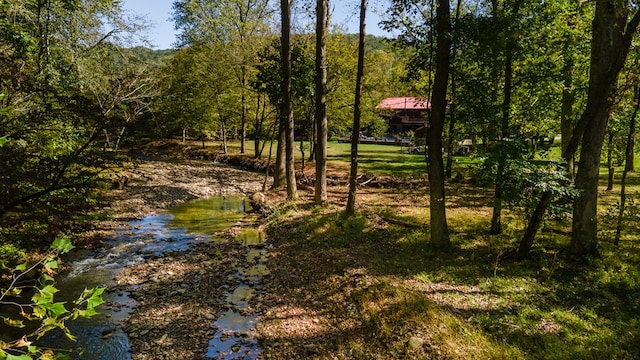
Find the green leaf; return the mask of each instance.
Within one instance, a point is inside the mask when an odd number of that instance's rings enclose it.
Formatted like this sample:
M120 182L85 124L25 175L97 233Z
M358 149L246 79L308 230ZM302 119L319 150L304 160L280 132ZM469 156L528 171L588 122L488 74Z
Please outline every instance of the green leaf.
M21 272L26 270L27 266L27 264L25 263L23 263L19 265L14 268L14 272L15 271Z
M6 136L2 136L1 138L0 136L0 147L1 147L6 143L7 143L8 140Z
M58 267L58 262L54 259L50 259L46 261L45 260L44 264L43 264L45 268L52 269L57 269Z
M59 302L50 305L46 307L49 312L56 317L58 317L68 312L68 311L65 307L63 302Z
M56 288L51 285L47 285L41 289L38 289L38 293L34 295L33 300L37 305L43 305L48 304L53 302L53 300L54 294L58 292Z
M33 310L33 315L39 318L44 318L44 317L46 314L46 310L44 307L40 306L36 306Z
M63 254L68 252L74 248L74 247L71 243L71 241L67 238L56 238L52 244L51 247L52 249L60 251Z
M96 312L92 307L92 309L84 310L78 310L74 311L74 313L72 319L75 319L74 320L80 317L83 318L89 318L98 314L97 310Z
M98 288L94 289L91 295L88 300L87 305L87 309L92 309L98 306L104 302L103 298L102 300L102 295L105 289L106 288Z
M6 359L7 360L32 360L34 359L30 356L28 355L24 355L14 356L16 355L7 354Z
M43 274L41 277L41 281L44 283L48 282L52 282L56 280L51 276L47 274Z

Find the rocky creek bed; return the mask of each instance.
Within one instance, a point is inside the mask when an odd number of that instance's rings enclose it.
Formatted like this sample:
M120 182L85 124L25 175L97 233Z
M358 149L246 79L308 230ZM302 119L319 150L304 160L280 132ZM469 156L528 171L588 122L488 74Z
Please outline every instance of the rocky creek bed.
M230 224L230 228L214 235L210 241L198 242L186 251L170 251L158 256L149 256L145 262L124 268L115 278L109 292L131 292L130 296L139 303L122 324L129 337L132 359L159 359L252 358L256 356L257 339L253 341L245 328L234 328L237 321L254 321L264 309L261 299L268 276L263 264L265 243L242 240L248 229L254 233L259 226L257 215L249 214L241 220ZM210 161L169 161L147 159L139 162L118 176L126 177L126 186L105 193L105 210L113 214L110 221L101 223L90 237L107 238L130 225L131 220L141 219L150 214L161 212L171 206L190 200L207 197L239 194L248 196L262 188L263 176ZM224 320L231 321L231 330L221 334L218 324ZM229 337L240 338L236 342L225 344ZM209 345L212 341L219 343L215 349Z

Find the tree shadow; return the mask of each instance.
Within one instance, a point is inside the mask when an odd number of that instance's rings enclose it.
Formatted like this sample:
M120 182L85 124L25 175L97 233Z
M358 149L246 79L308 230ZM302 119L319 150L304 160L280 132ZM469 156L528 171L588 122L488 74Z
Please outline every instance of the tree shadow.
M337 213L324 213L282 223L269 234L277 254L270 261L274 285L282 307L299 310L286 322L290 327L301 326L300 336L286 329L265 333L260 341L277 355L286 355L292 358L322 358L328 355L353 358L383 358L391 356L406 358L464 358L468 356L483 358L572 358L598 359L612 355L632 358L640 354L636 340L640 335L636 320L639 300L619 293L640 294L640 282L626 281L625 285L595 286L596 275L580 278L577 274L590 272L558 259L556 252L537 249L532 260L521 262L502 259L503 250L514 240L487 236L478 228L479 235L454 239L454 249L446 254L430 250L427 231L373 222L361 216L354 220L344 221ZM268 314L262 319L267 329L282 320ZM416 335L426 342L418 347L409 346L408 341ZM318 318L318 323L309 323L304 317ZM310 331L319 323L320 330Z

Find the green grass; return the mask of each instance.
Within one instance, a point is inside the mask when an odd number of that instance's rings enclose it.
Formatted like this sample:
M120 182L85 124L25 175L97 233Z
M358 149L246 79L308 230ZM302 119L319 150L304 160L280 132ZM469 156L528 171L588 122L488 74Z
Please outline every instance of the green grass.
M568 237L546 233L541 237L530 260L521 262L501 258L504 249L513 246L514 237L495 237L486 234L486 223L466 221L466 230L473 236L454 236L454 251L445 254L430 250L428 230L380 224L373 212L346 220L339 211L305 213L296 217L284 216L272 222L270 234L282 256L276 260L294 267L303 281L283 284L285 292L298 294L300 298L330 299L314 310L331 318L335 323L356 325L332 334L341 341L324 343L329 352L340 358L383 358L392 357L412 359L437 358L468 359L599 359L608 358L631 359L640 357L640 269L640 255L630 242L619 248L603 243L602 258L585 267L573 263L556 250L567 244ZM407 342L413 335L422 338L429 345L416 349L408 347ZM287 305L300 308L305 304L289 298Z
M417 154L407 153L407 148L393 145L359 144L358 151L358 167L359 173L367 173L377 175L402 176L421 176L426 174L427 170L424 154ZM327 146L327 155L329 168L348 174L350 166L351 152L351 144L334 141L330 141ZM454 161L460 166L464 167L478 163L474 158L467 156L455 156ZM232 141L228 143L228 153L240 153L240 142ZM254 141L247 141L246 146L249 154L253 155ZM296 158L299 163L302 156L298 143L296 143ZM268 144L262 156L268 156ZM308 147L305 151L305 157L310 156ZM274 142L274 155L276 145ZM304 143L307 148L309 143Z

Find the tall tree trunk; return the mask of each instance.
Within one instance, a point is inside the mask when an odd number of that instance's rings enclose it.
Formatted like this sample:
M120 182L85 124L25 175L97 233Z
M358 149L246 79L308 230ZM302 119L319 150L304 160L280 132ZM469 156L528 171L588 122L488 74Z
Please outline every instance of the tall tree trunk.
M227 136L226 121L222 121L221 123L222 141L222 151L225 155L227 152Z
M610 191L613 190L613 186L614 180L615 169L613 161L613 150L614 132L610 129L607 130L608 135L607 148L607 158L608 178L606 191Z
M570 247L573 254L579 257L598 255L597 244L597 219L598 181L600 158L605 135L610 104L609 96L620 71L625 63L632 39L640 21L640 12L636 11L631 21L627 23L630 5L613 0L597 0L593 26L589 90L586 113L581 119L582 145L579 164L575 182L576 186L581 192L574 202L573 212L572 237ZM572 139L568 151L579 145Z
M563 87L561 101L561 132L562 152L564 153L570 141L573 129L573 108L575 101L575 95L573 87L573 77L574 61L571 53L572 49L569 49L569 41L566 41L566 44L564 52L564 63L562 75L563 79ZM570 180L573 180L575 175L574 170L575 161L573 156L567 162L568 171Z
M626 180L628 172L633 170L633 166L629 166L629 163L634 161L634 143L636 123L636 119L639 108L640 98L640 87L636 84L634 87L634 110L629 122L629 132L627 137L627 141L625 153L625 161L626 163L622 174L619 211L616 227L616 230L614 240L614 245L619 246L626 203Z
M297 198L297 193L295 171L295 155L294 132L294 123L292 103L291 82L291 60L290 37L290 0L281 0L281 17L282 15L281 27L282 47L281 45L282 77L282 91L283 95L282 112L282 120L286 126L285 140L286 164L285 168L286 176L287 200L293 200Z
M629 124L629 133L627 141L627 146L625 160L625 166L624 170L627 172L634 172L635 151L636 125L636 121L635 121L638 110L638 104L640 100L640 90L637 84L634 87L634 112Z
M261 157L260 150L260 144L262 137L263 130L262 128L264 120L264 110L262 110L263 117L260 116L261 108L261 95L259 92L257 95L257 105L255 114L254 125L255 130L254 141L254 158L257 159Z
M286 118L279 114L278 119L279 119L278 126L278 134L277 138L278 140L276 152L276 157L274 173L274 177L271 189L279 189L285 185L286 173L286 131L287 125L285 122Z
M513 82L513 54L516 39L512 33L509 31L505 34L506 40L504 74L504 90L502 107L501 130L500 139L505 139L509 134L509 129L511 102ZM502 231L501 223L502 197L504 182L504 173L506 166L507 159L502 155L499 160L495 183L494 201L490 232L492 234L500 234ZM518 14L520 6L519 0L514 3L513 8L514 16Z
M247 129L246 113L247 111L245 89L242 89L241 100L241 135L240 133L241 139L241 146L240 153L243 154L246 152L246 127Z
M453 154L454 142L455 138L454 135L455 129L456 103L454 99L450 104L449 127L447 134L447 158L445 174L447 179L451 179L452 175ZM456 75L453 70L450 70L452 99L455 98L456 86ZM456 6L455 19L456 23L460 17L460 13L463 0L458 0ZM450 61L450 63L455 63L455 56L458 54L455 41L452 45L452 51Z
M445 190L445 183L442 148L442 133L445 120L447 100L446 102L447 87L449 75L451 50L449 0L438 0L436 16L437 43L436 56L436 68L433 91L431 98L432 104L432 114L427 136L430 188L430 226L431 242L434 247L446 249L451 248L446 217Z
M327 51L326 47L327 43L328 19L328 0L317 0L316 11L317 20L316 25L316 52L315 67L316 73L315 90L316 92L314 121L315 129L315 158L316 162L315 187L314 200L317 205L321 205L327 201L327 171L326 167L327 157L327 141L328 133L327 128L326 105L327 63Z
M359 38L357 71L354 106L354 119L351 143L351 163L348 200L346 210L346 215L351 215L355 213L355 208L357 184L357 166L359 135L360 131L361 103L362 82L364 70L364 57L365 43L366 21L366 16L367 0L361 0L360 11Z

